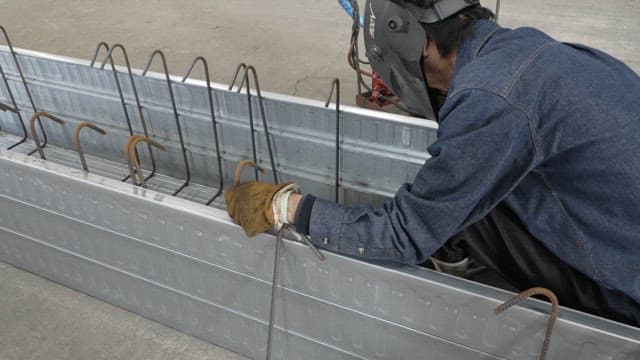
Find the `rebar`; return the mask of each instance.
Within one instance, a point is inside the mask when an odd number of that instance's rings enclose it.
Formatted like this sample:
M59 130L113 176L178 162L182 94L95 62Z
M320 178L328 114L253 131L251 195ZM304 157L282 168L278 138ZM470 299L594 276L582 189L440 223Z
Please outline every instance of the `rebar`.
M130 118L128 113L126 101L118 77L118 75L113 58L113 51L116 49L120 49L124 59L131 85L143 130L144 136L149 137L149 135L145 120L142 106L140 101L127 52L124 46L120 44L114 44L109 50L105 58L100 67L103 71L108 60L110 63L123 109L131 137L133 134L133 129ZM156 164L151 145L147 142L150 157L152 164L152 170L146 181L152 178L156 172ZM96 49L96 57L100 48L104 42L101 42ZM130 176L126 176L122 181L127 181ZM136 158L139 158L138 154L136 148Z
M106 131L92 123L86 121L82 121L76 126L74 130L74 141L77 150L79 154L80 160L84 171L88 172L89 171L84 153L80 141L80 133L82 129L86 127L91 129L103 135L106 135Z
M47 118L61 125L65 125L65 121L57 117L46 112L37 112L30 118L30 128L34 141L36 145L36 151L38 151L40 155L41 159L46 160L45 153L44 155L43 147L41 144L35 128L35 121L41 117Z
M4 83L8 94L13 106L5 104L0 104L0 110L12 112L16 114L20 125L23 131L23 135L22 139L15 143L9 146L7 149L10 150L23 143L27 140L28 136L28 132L21 113L19 109L12 91L9 85L7 77L1 65L0 66L0 77L2 77Z
M546 359L550 345L553 328L559 312L559 303L557 297L551 290L540 287L536 287L524 291L494 309L494 314L498 315L529 297L536 295L541 295L547 297L550 302L551 302L552 308L547 325L544 341L539 359L544 360Z
M17 113L18 111L13 107L9 105L5 104L1 102L0 103L0 111L4 111L4 112L8 111L10 112Z
M273 337L273 332L275 325L276 298L279 279L279 273L280 253L285 232L288 231L295 235L307 245L318 258L320 261L324 261L326 258L305 236L297 233L293 230L293 226L289 224L285 224L278 232L276 237L273 273L269 316L266 351L266 359L270 360L272 355Z
M16 53L11 42L9 37L4 27L0 25L0 30L1 30L14 61L16 68L17 69L22 82L31 105L34 113L38 113L34 100L25 77L21 66ZM41 147L44 148L48 143L48 139L45 131L41 121L39 117L37 117L38 123L43 136L43 142ZM8 88L9 86L5 76L4 71L2 75ZM35 149L27 154L31 155L39 149ZM9 96L13 98L13 94ZM14 147L13 144L10 149ZM17 109L17 106L13 106ZM21 143L25 141L19 142Z
M135 134L128 137L127 142L125 142L124 153L125 158L127 163L129 172L129 176L127 176L127 179L131 179L133 185L137 185L136 179L135 176L135 170L132 163L130 155L129 156L130 151L129 149L131 144L134 139L139 137L143 137L143 135L139 134ZM138 155L137 150L136 152L134 148L133 154L136 158Z
M155 147L163 151L167 151L167 147L153 140L148 137L139 135L135 135L130 137L125 148L125 157L127 158L129 166L131 179L134 185L138 185L135 181L135 175L133 169L137 172L139 178L140 184L143 188L147 188L147 186L139 160L135 151L138 143L144 142L151 146Z
M141 74L145 77L156 55L160 57L168 89L173 111L182 153L186 176L186 181L171 195L175 196L188 186L190 182L191 174L185 145L179 118L179 114L177 109L175 97L166 59L164 53L160 50L155 50L150 57L145 68Z
M112 56L109 56L110 46L105 42L103 41L98 43L94 52L94 54L90 63L90 67L94 66L100 51L103 47L107 52L108 56L104 61L109 60L114 77L121 104L123 109L124 115L126 121L130 136L133 136L134 133L125 98L119 81L114 61ZM129 179L130 175L126 175L122 180L123 182ZM127 58L125 50L125 58Z
M336 118L335 145L335 182L334 186L335 192L335 202L339 203L340 175L340 153L341 155L340 142L341 138L340 133L340 89L340 80L336 77L332 82L331 89L328 97L325 104L325 107L328 107L335 90L336 100L336 109L335 114Z
M90 65L88 66L92 67L94 66L100 51L104 47L108 54L110 48L108 44L106 42L102 41L103 42L99 42L97 46L91 59Z
M239 75L241 70L245 70L246 71L247 66L245 63L242 63L238 64L234 72L234 74L231 81L229 86L228 89L230 91L232 90L234 85L237 80L238 75Z
M264 100L261 91L258 77L256 69L252 66L241 63L236 68L232 83L228 86L231 91L239 73L240 69L244 68L244 71L241 82L237 90L239 94L244 86L246 87L251 136L252 152L253 159L256 164L258 163L257 154L257 149L255 139L255 128L253 118L253 114L251 96L251 88L249 76L249 72L251 72L255 85L256 92L264 129L266 142L274 180L275 184L279 184L279 179L270 137L269 129L266 117L266 112L264 106ZM256 181L259 181L258 171L254 170Z
M197 62L202 62L206 82L212 125L213 129L215 146L219 177L218 190L210 200L205 205L211 205L215 199L217 199L222 193L224 186L223 169L219 138L213 98L211 84L208 62L203 56L197 56L182 79L183 84L188 79Z
M251 99L250 88L248 85L247 89L248 107L248 112L251 136L252 154L253 163L258 164L257 155L257 148L255 140L255 129L253 115L253 109L251 103ZM241 69L244 69L243 77L244 75L245 77L247 73L247 64L241 63L236 67L232 81L229 86L228 90L232 90ZM254 170L255 181L259 181L259 175L257 166ZM243 81L240 85L237 90L239 92L244 84L244 76L243 79Z

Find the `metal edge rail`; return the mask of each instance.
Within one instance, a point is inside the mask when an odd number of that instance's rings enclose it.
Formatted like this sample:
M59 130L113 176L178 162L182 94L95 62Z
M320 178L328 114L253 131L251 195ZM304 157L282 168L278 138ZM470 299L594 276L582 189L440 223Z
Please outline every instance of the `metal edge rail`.
M383 271L390 274L397 273L401 278L408 279L414 276L421 281L430 279L432 285L452 287L461 291L479 294L483 297L487 296L492 299L506 299L505 292L495 290L476 284L469 284L465 282L410 267L382 269L378 266L355 260L348 260L349 263L358 263L365 268L361 269L366 272L366 268L376 269L376 272ZM134 188L120 186L106 182L100 177L88 174L70 173L66 175L75 178L84 183L94 178L96 186L103 187L111 191L128 193L142 201L160 202L169 204L173 203L183 210L192 209L194 215L207 217L209 213L218 219L225 213L218 211L205 211L210 208L195 204L185 205L190 202L168 197L158 198L153 191L144 190L140 192ZM633 340L636 344L640 344L640 330L631 328L605 321L600 320L590 316L582 315L568 309L563 309L563 314L558 321L564 328L572 323L576 326L584 326L590 322L597 327L589 331L604 331L616 333ZM37 168L41 171L55 173L66 167L48 163L32 162L22 164L30 168ZM0 158L8 157L9 161L23 162L21 155L0 151ZM334 262L340 259L349 259L339 255L329 254L329 261ZM528 301L526 306L530 309L536 309L539 301ZM536 311L544 313L548 311L545 306ZM558 331L564 332L568 329L562 329ZM498 304L501 300L494 300Z

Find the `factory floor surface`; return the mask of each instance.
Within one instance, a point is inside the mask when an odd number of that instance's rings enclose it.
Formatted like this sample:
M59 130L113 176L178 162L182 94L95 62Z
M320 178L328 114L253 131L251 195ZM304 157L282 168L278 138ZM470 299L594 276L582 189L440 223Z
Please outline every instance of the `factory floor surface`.
M208 57L214 81L228 83L236 64L242 62L254 64L259 72L263 90L324 100L332 78L342 78L344 102L354 104L355 76L346 63L346 48L350 33L350 21L335 1L299 0L125 0L104 1L90 0L0 0L0 25L6 27L16 47L88 59L98 42L121 43L128 47L133 67L141 68L152 51L158 47L166 51L171 73L182 74L197 55ZM20 360L163 359L238 359L242 357L0 262L0 360ZM510 0L501 2L500 22L508 27L535 26L564 41L579 42L610 52L640 72L640 42L637 37L640 32L640 1L630 0L597 1L593 0ZM483 2L488 7L495 7L494 0Z

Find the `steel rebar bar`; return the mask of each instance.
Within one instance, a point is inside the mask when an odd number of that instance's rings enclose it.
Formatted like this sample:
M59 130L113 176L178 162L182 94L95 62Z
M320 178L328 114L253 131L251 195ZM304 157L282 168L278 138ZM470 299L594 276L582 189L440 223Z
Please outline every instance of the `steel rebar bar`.
M114 44L109 50L105 58L100 67L103 71L108 60L110 63L125 115L131 136L133 135L133 130L128 112L125 98L118 77L118 75L113 58L113 50L120 49L124 58L128 76L130 81L143 130L145 136L149 138L149 134L144 115L143 108L140 101L128 55L125 47L120 44ZM149 154L152 164L152 170L149 176L147 176L146 181L152 178L156 172L156 164L152 149L152 145L147 142ZM102 43L101 42L95 52L97 53ZM122 181L125 181L130 177L126 176ZM135 157L139 158L138 153Z
M155 147L162 151L167 151L167 147L145 136L139 136L135 135L130 137L125 149L128 153L128 161L131 166L129 167L131 172L130 174L134 185L137 185L135 181L135 174L131 169L135 168L139 178L140 184L143 188L147 188L147 186L139 160L136 154L135 149L140 142L144 142L151 146Z
M106 135L106 131L92 123L86 121L82 121L76 126L74 130L74 141L77 150L79 154L80 160L84 171L88 172L89 171L85 156L80 141L80 133L83 128L89 128L103 135Z
M8 82L8 79L1 65L0 66L0 77L2 77L4 83L8 94L13 106L5 104L2 104L0 107L3 107L3 111L9 111L15 113L18 119L20 125L23 131L23 135L22 139L15 143L9 146L7 149L10 150L25 142L28 137L28 132L20 111L12 91Z
M256 94L262 119L268 153L271 165L274 180L275 184L279 184L279 179L272 146L271 142L269 129L266 117L266 113L264 105L264 100L261 92L260 85L256 69L253 66L240 63L236 69L236 73L229 89L232 89L240 69L244 67L244 71L240 85L236 91L240 93L243 86L246 88L251 135L253 159L256 164L258 163L256 146L254 133L255 129L253 119L253 114L251 96L251 87L249 77L249 72L251 72L255 85ZM255 174L256 180L259 181L259 176L256 169Z
M38 151L40 155L41 159L46 160L45 153L44 155L43 147L41 144L35 128L35 121L42 117L47 118L61 125L65 125L65 121L57 117L46 112L37 112L31 117L30 122L30 128L34 141L36 145L36 151Z
M553 328L559 312L559 303L557 297L551 290L540 287L536 287L524 291L494 309L494 314L498 315L529 297L536 295L541 295L546 297L551 303L552 308L548 322L542 348L539 359L544 360L546 359L550 345Z
M151 55L142 73L142 76L146 76L151 65L156 56L160 57L168 89L173 112L177 130L183 159L186 176L186 181L171 195L175 196L181 192L185 188L189 185L191 177L191 173L187 155L187 151L185 145L181 126L171 79L165 55L161 50L155 50Z
M15 51L6 30L3 26L0 26L0 31L2 32L8 47L12 56L22 82L31 105L34 113L38 113L38 110L35 104L32 94L30 90L23 71ZM37 117L38 123L43 136L42 148L46 147L48 143L48 139L45 131L41 121L39 117ZM27 154L31 155L39 149L35 149ZM8 88L8 82L7 85Z
M341 136L340 129L340 80L336 77L332 82L331 90L325 104L325 107L328 107L335 90L336 98L336 108L335 115L336 113L335 150L335 182L334 186L335 190L335 202L339 203L340 175L340 156L341 152L340 145Z
M188 79L197 63L202 62L206 82L211 118L214 136L215 147L218 169L219 182L218 183L218 190L210 200L205 205L209 205L222 194L224 183L222 159L218 131L212 92L208 61L202 56L197 56L182 79L183 84Z

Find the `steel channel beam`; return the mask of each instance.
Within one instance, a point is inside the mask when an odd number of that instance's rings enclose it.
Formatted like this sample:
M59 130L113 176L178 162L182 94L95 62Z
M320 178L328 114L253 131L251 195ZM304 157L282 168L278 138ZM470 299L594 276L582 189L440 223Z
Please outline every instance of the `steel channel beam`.
M265 345L274 243L274 237L267 234L249 240L229 221L224 212L180 199L0 149L0 259L172 327L253 358L262 358ZM538 354L544 333L548 305L534 299L498 317L492 315L492 309L511 295L505 292L413 267L396 268L368 263L330 253L325 262L320 262L305 246L286 240L282 260L282 278L278 296L274 354L276 358L291 358L303 353L310 359L411 359L422 353L436 359L482 358L487 359L534 359ZM563 309L551 345L550 359L585 358L637 359L640 354L640 330Z

